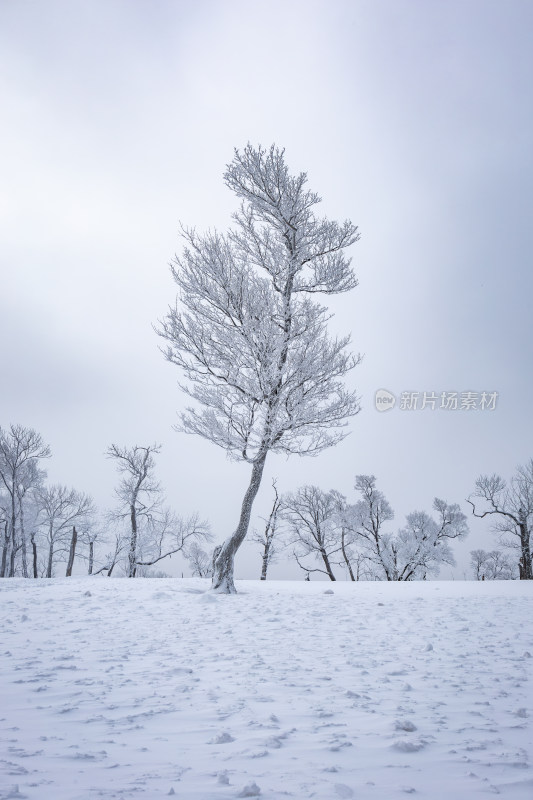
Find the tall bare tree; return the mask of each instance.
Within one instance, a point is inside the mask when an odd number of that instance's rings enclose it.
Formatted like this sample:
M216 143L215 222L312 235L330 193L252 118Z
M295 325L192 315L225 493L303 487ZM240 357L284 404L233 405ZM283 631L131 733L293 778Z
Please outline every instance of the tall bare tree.
M274 146L267 150L249 145L241 152L237 150L224 175L225 184L243 201L234 216L235 226L225 236L215 231L202 236L193 229L182 229L186 245L181 257L176 257L171 271L180 291L180 303L171 309L157 332L167 341L166 358L182 370L188 382L182 388L201 406L182 413L179 430L199 435L224 448L231 457L251 464L251 476L241 506L237 527L220 548L216 556L212 586L217 592L234 593L234 556L247 535L253 502L259 489L268 452L316 454L340 441L346 435L339 429L360 409L355 394L344 389L342 378L360 360L347 352L349 338L329 339L327 332L328 310L310 298L315 294L334 294L350 290L358 284L344 250L358 240L357 228L349 221L340 224L316 216L314 209L321 198L306 188L307 174L289 175L283 151Z
M15 560L18 550L22 550L22 565L23 575L27 578L27 546L24 529L20 530L21 513L25 496L31 487L31 477L40 482L43 474L37 468L38 460L51 456L50 449L35 430L18 425L11 425L7 430L0 428L0 484L8 496L8 523L3 543L0 567L0 577L15 575Z
M519 466L508 485L499 475L481 476L476 482L475 490L468 500L472 508L473 515L479 518L491 517L494 519L493 530L499 534L500 540L504 546L519 550L519 565L520 579L531 580L533 576L531 549L531 540L533 529L533 458L523 466Z

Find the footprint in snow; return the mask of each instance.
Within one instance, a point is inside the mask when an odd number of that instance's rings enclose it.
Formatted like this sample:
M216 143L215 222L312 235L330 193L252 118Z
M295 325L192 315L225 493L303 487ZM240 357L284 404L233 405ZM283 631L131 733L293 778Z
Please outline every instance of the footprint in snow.
M242 790L237 796L239 798L256 797L261 794L261 790L259 786L254 782L245 786Z
M398 751L407 753L421 751L424 747L426 743L419 741L416 742L404 739L401 739L394 742L393 747Z
M396 730L404 730L402 731L412 732L417 730L417 727L411 721L407 720L396 720L394 726Z
M208 604L217 602L217 599L215 595L208 591L203 593L199 596L198 602Z
M235 741L235 738L231 736L228 732L222 732L212 739L209 743L212 744L222 744L229 743Z
M341 798L346 799L354 797L354 792L348 785L338 783L334 785L334 789L337 796Z
M28 796L24 794L19 791L19 785L14 785L8 793L8 794L4 796L3 800L23 800L23 798L27 798Z

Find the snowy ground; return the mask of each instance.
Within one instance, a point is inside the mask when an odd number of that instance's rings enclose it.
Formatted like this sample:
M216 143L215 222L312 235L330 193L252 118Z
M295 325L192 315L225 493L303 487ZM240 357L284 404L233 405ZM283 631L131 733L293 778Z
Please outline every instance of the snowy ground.
M390 800L408 793L421 798L464 800L495 793L507 798L533 798L531 673L533 664L532 583L398 583L238 582L238 596L204 594L206 581L73 579L47 581L0 580L0 799L81 800L88 798L161 798L172 794L183 800L224 800L237 797Z

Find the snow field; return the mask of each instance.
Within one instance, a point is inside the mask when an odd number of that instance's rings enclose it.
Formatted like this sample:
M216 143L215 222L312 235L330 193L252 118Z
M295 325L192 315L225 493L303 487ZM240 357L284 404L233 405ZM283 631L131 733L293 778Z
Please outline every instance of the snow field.
M35 581L17 579L0 581L0 800L86 800L94 798L161 798L172 795L183 800L225 800L238 797L388 800L408 794L433 800L480 797L489 793L519 799L533 797L531 714L533 705L530 679L533 661L532 588L529 582L420 582L408 584L238 581L236 597L206 593L207 580L73 578Z

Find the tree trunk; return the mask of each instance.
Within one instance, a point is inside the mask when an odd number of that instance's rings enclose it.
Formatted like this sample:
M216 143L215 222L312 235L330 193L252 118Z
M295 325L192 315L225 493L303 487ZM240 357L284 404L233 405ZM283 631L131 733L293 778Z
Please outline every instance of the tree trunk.
M92 575L94 563L94 542L90 540L89 545L89 556L88 575Z
M73 526L72 536L71 541L68 561L66 571L66 577L71 577L72 571L75 555L77 540L77 532L75 526Z
M34 579L38 578L37 554L37 547L34 535L32 535L31 540L33 556L33 575Z
M28 578L27 559L27 549L26 536L24 522L23 504L21 498L19 498L20 524L21 541L22 563L22 573L24 578Z
M12 547L10 556L10 560L9 577L14 577L15 575L15 561L17 550L18 548L15 547L15 543L14 540L12 543Z
M253 465L250 482L243 499L238 526L233 534L224 542L216 559L212 581L212 589L218 593L232 594L236 593L233 576L234 572L234 558L237 551L244 540L248 530L252 507L260 485L266 457L266 452Z
M526 521L523 514L519 526L520 530L521 552L522 569L520 571L520 579L529 580L533 579L532 564L529 538L529 533Z
M11 496L11 537L10 535L11 543L10 563L9 570L9 577L14 577L15 573L15 559L17 550L16 543L16 512L15 495L14 480L13 482Z
M0 568L0 578L5 577L7 565L7 560L9 547L9 543L10 539L8 531L8 522L6 519L4 530L4 539L2 549L2 556Z
M131 531L130 546L128 557L128 577L134 577L136 570L136 560L137 538L137 524L135 503L130 506Z
M341 535L341 548L343 556L349 572L351 581L355 581L356 579L354 575L352 567L345 549L345 530L343 527Z
M10 535L11 543L10 563L9 572L9 577L13 577L15 568L16 542L16 516L15 493L15 475L13 475L10 494L11 498L11 537Z
M328 556L327 555L326 551L322 549L320 552L321 555L328 575L331 581L336 581L336 579L332 571Z
M54 552L53 543L50 543L49 548L48 560L46 578L52 578L53 558Z
M269 556L270 546L270 542L267 541L265 542L262 563L262 570L260 580L266 580L268 567Z

